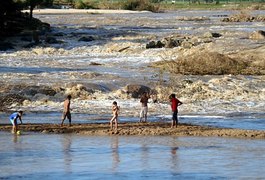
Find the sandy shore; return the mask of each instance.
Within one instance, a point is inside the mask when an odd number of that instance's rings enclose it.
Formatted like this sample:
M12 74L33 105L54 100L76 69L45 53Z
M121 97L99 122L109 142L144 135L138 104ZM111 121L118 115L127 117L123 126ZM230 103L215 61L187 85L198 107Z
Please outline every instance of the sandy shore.
M122 10L117 10L99 9L34 9L33 12L33 14L121 14L134 13L149 12L147 11L140 11ZM29 12L29 10L25 10L24 12Z
M62 127L56 124L25 124L18 126L22 132L34 132L56 134L73 133L78 134L103 136L106 135L129 135L150 136L148 135L157 136L162 136L166 135L173 136L186 136L223 137L247 138L264 139L265 137L265 131L249 130L234 129L224 128L218 128L205 126L201 126L185 124L181 124L176 128L170 128L170 124L168 123L154 122L156 123L120 123L120 125L117 132L110 131L108 123L81 124L74 124L70 127L66 125ZM11 131L12 127L11 125L0 125L0 131Z

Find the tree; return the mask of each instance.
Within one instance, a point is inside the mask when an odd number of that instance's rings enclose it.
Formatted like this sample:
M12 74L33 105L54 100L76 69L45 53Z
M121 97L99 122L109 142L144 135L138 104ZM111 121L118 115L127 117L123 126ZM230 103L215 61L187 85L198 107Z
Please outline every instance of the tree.
M41 5L44 1L45 0L27 0L28 6L29 4L30 12L30 16L31 20L33 16L33 12L34 8L38 5Z
M15 4L13 0L5 0L1 2L0 11L0 36L4 34L5 34L6 30L7 22L8 22L8 18L17 12L18 8L16 4Z
M53 0L22 0L23 4L24 2L24 7L29 7L30 13L30 17L32 20L33 15L33 11L35 7L40 5L51 6L53 4Z

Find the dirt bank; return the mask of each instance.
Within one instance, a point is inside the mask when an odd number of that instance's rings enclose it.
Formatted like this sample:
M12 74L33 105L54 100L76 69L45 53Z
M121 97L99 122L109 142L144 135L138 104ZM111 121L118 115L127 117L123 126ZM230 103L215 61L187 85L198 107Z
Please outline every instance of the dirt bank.
M33 12L33 14L110 14L114 13L118 14L133 13L148 12L146 11L140 11L122 10L118 10L100 9L35 9ZM25 10L24 12L29 12L29 10Z
M150 135L159 136L163 135L178 136L202 136L206 137L210 136L215 137L225 137L246 138L265 139L265 131L249 130L232 129L224 128L218 128L205 126L201 126L185 124L181 124L176 128L171 129L169 123L156 122L154 123L121 123L119 127L118 132L114 132L109 130L109 123L79 124L75 124L70 127L66 125L63 128L56 124L24 124L19 126L22 132L35 132L55 134L73 133L77 134L92 135L98 135L96 136L105 135L133 135L146 136ZM11 125L0 125L0 131L11 131Z

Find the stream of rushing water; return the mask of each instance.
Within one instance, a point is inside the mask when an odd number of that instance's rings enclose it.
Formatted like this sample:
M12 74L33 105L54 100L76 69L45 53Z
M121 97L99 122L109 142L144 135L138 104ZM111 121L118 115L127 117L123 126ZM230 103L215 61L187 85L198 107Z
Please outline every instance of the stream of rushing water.
M206 137L177 137L159 136L153 137L83 136L67 134L59 135L28 133L18 136L14 136L8 132L0 132L0 179L110 179L235 179L264 179L265 173L264 156L265 140L260 140ZM154 34L161 38L174 33L197 35L207 31L238 32L249 32L264 29L264 23L222 23L219 18L235 13L234 11L178 11L156 14L150 13L128 14L68 14L54 15L40 14L35 16L52 25L52 33L59 35L55 38L65 43L52 45L48 47L6 52L0 52L0 80L3 86L15 85L22 83L27 86L62 86L68 83L95 83L100 85L109 92L113 89L118 89L129 83L143 83L147 81L157 81L158 77L156 72L148 66L150 62L159 61L160 57L153 56L157 50L151 50L141 55L99 53L104 44L108 43L106 36L113 42L124 41L115 37L134 35L150 35ZM183 114L180 108L180 123L186 123L224 127L246 129L264 130L264 100L245 102L243 94L232 101L216 102L212 103L203 102L203 108L183 105L183 109L192 110L193 114ZM22 105L25 111L24 123L60 123L62 105L60 96L52 97L37 94L32 97L32 103ZM110 107L113 99L108 97L98 100L73 100L73 123L109 122ZM261 91L264 82L251 77L230 78L226 86L232 89L247 88ZM149 121L169 120L168 104L150 104L151 113ZM140 105L138 100L118 100L122 107L127 107L131 110ZM123 110L120 121L129 122L138 121L138 117ZM202 22L186 21L177 21L177 18L194 16L210 18ZM94 42L81 42L77 39L84 35L90 35L98 37ZM0 124L6 124L10 123L8 119L9 113L0 113ZM240 38L233 43L249 43L248 47L257 46L242 38ZM90 66L94 62L104 64L101 66ZM256 14L265 14L265 11L255 11ZM207 81L213 88L216 84ZM17 110L15 105L11 110ZM228 103L232 104L227 109ZM152 114L155 110L159 113ZM138 42L135 38L132 42Z

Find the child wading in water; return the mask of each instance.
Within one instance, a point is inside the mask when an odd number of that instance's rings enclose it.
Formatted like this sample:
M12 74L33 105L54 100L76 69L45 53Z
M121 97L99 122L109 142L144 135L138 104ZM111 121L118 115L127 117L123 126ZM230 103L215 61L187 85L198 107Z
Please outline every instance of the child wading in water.
M112 105L112 110L113 116L110 121L110 129L113 130L113 122L115 125L115 131L117 131L118 127L118 113L120 108L118 106L116 101L114 101Z

